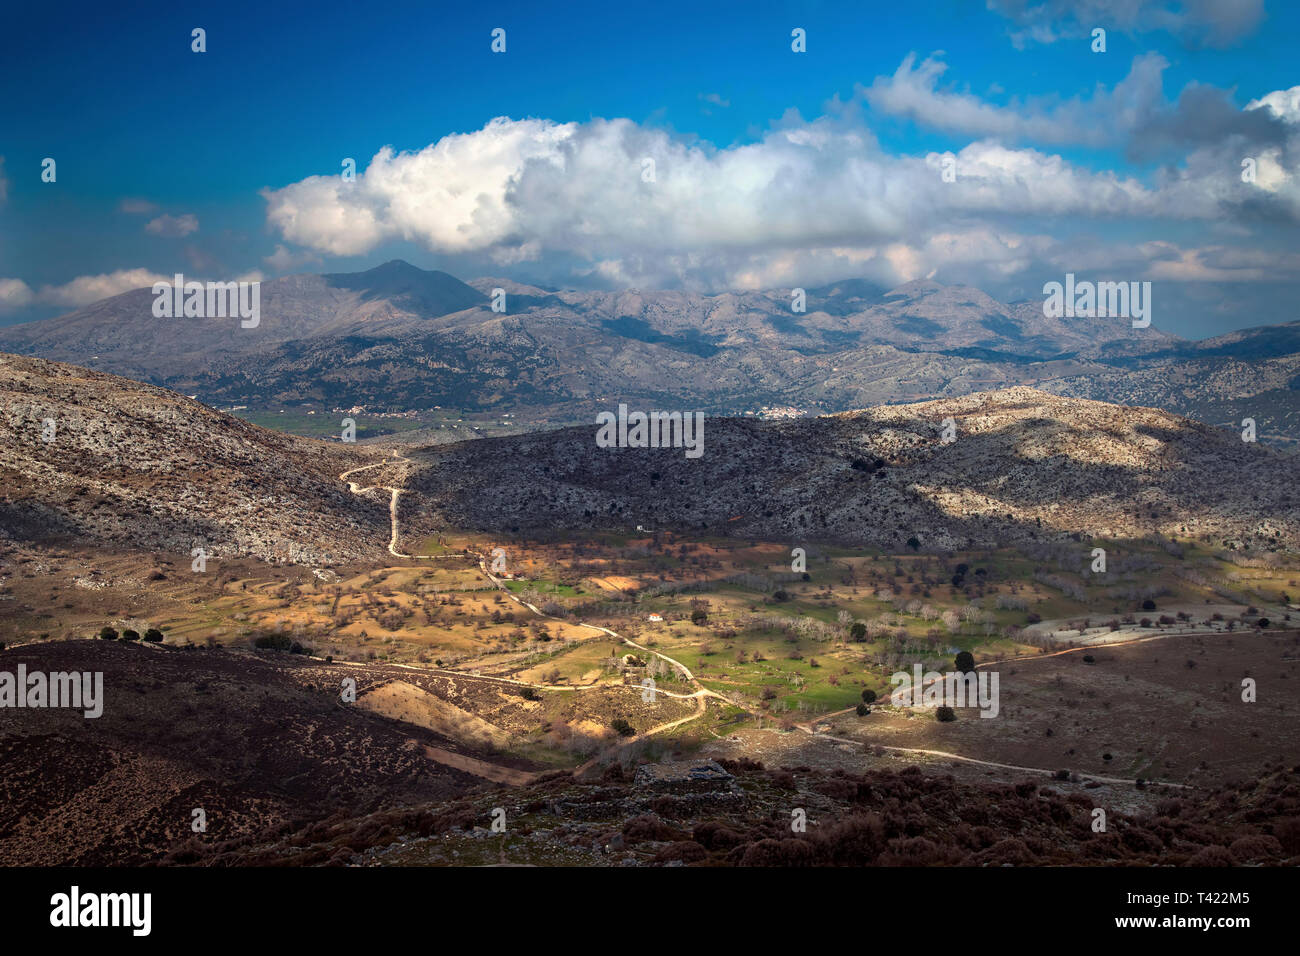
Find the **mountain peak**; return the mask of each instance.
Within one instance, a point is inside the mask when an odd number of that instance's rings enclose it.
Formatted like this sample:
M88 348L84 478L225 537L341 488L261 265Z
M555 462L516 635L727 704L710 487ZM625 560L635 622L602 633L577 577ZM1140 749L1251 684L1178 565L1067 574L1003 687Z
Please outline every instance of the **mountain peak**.
M948 287L933 280L921 278L909 281L892 289L885 293L886 297L899 296L918 296L940 291Z
M414 312L430 317L437 317L481 305L486 300L482 293L448 273L434 270L425 270L400 259L395 259L362 272L324 274L323 279L332 287L361 292L365 300L387 298L399 302Z

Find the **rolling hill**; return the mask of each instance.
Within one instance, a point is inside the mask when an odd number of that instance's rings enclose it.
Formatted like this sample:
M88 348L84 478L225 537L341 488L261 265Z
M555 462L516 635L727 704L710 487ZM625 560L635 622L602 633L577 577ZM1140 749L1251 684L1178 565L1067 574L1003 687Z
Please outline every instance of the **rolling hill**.
M572 529L632 530L636 526L793 541L822 538L898 549L914 536L924 548L981 547L1070 535L1105 538L1207 535L1217 543L1272 548L1300 545L1300 508L1295 460L1222 430L1158 410L1063 398L1036 389L1016 388L951 399L786 421L705 418L704 455L690 460L681 448L598 448L595 425L423 449L406 485L427 501L437 520L456 526L538 532ZM943 422L953 419L956 440L942 441Z

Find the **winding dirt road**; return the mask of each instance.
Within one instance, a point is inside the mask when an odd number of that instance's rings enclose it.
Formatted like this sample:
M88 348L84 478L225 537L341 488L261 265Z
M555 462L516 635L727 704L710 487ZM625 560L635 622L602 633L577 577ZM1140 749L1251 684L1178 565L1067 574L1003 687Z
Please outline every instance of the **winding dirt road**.
M752 716L762 716L728 697L703 686L685 665L667 655L640 644L606 627L580 622L578 626L594 630L646 654L654 655L674 668L695 690L688 694L678 694L655 687L649 693L683 700L694 699L698 705L694 713L635 734L619 743L618 750L656 734L662 733L702 717L707 711L707 698L713 698L739 708ZM346 471L338 476L355 495L381 489L390 492L391 535L388 550L395 557L418 560L431 560L441 556L413 556L397 550L400 537L399 497L405 490L391 486L361 486L347 479L352 475L388 464L390 459L386 457L382 461ZM943 751L872 744L890 752L936 757L997 769L1051 776L1055 774L1054 770L993 762ZM516 596L489 569L485 557L478 552L468 551L477 559L481 573L510 599L543 619L557 621L562 620L545 614L534 605ZM797 730L816 739L862 747L865 743L817 731L817 724L853 711L854 707L821 716L808 723L794 725ZM501 677L475 677L480 680L487 680L551 692L578 692L612 685L591 685L584 687L564 687L534 684ZM1079 779L1103 783L1124 785L1135 784L1136 780L1102 776L1078 772ZM1048 655L987 662L978 666L985 667L995 664L1084 651L1085 647L1064 649ZM573 770L575 777L582 774L609 754L601 752ZM1187 634L1151 636L1109 645L1113 647ZM1192 790L1188 785L1150 781L1150 785ZM627 687L631 692L643 693L646 689L636 685L613 685ZM394 448L392 460L411 462ZM461 676L473 676L454 671L444 672ZM509 771L513 774L525 773L521 771Z
M613 686L621 686L634 693L650 693L653 700L659 696L682 700L696 700L696 711L688 716L651 727L620 742L620 749L647 737L668 731L703 716L707 711L706 698L713 697L731 703L730 699L702 686L685 665L669 656L639 644L609 628L577 621L579 626L596 631L649 655L654 655L680 673L686 682L695 688L691 693L682 694L654 687L648 689L638 685L591 685L582 687L564 687L530 683L509 678L473 676L480 680L486 680L550 692L579 692ZM442 556L413 556L397 550L400 537L399 497L406 490L391 486L362 486L348 479L352 475L385 465L392 461L412 461L394 448L392 458L385 457L382 461L348 470L338 476L339 480L346 481L350 492L360 495L370 491L383 490L390 492L391 535L387 551L395 557L417 560L431 560ZM512 593L488 568L486 558L478 552L468 551L477 560L482 574L510 600L526 608L535 615L546 620L561 621ZM595 765L605 754L599 754L574 770L575 776ZM467 676L461 672L425 668L422 670L442 670L446 673Z

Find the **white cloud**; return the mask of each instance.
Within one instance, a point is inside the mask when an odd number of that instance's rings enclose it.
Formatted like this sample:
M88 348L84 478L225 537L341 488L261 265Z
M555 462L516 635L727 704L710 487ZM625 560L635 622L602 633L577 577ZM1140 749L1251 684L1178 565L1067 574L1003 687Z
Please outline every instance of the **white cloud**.
M177 217L165 214L149 221L145 227L145 231L151 234L172 238L181 238L199 230L199 222L196 216L192 214L183 214Z
M40 303L60 306L77 307L90 304L134 289L150 287L156 282L171 282L173 277L163 276L143 268L137 268L98 275L78 277L65 284L42 286L35 299Z
M277 244L273 253L263 258L263 262L275 272L280 273L290 273L307 265L320 264L321 260L319 256L311 252L303 251L294 252L283 244Z
M22 280L11 278L0 278L0 313L8 312L23 308L31 304L34 298L34 294L30 287Z
M353 183L319 175L264 193L269 225L288 242L328 255L359 256L395 239L416 242L439 254L477 256L502 266L529 261L609 284L678 284L688 288L754 287L808 268L829 279L876 269L884 276L923 275L953 262L938 251L955 236L975 237L999 275L1029 261L1035 250L1003 242L1013 236L1059 230L1060 222L1200 220L1210 223L1257 219L1263 202L1272 218L1300 217L1300 183L1284 166L1279 146L1245 148L1251 134L1286 135L1286 128L1262 116L1238 126L1250 114L1230 106L1214 122L1229 134L1205 137L1202 147L1183 151L1181 164L1164 164L1146 181L1109 170L1090 170L1053 153L982 137L951 154L894 155L885 151L851 108L810 122L791 114L756 142L718 149L622 119L560 124L540 119L494 119L481 130L447 137L414 153L382 149ZM955 127L1068 139L1093 114L1115 116L1122 127L1148 123L1165 61L1152 55L1137 58L1127 80L1089 100L1033 107L1017 118L1009 107L988 107L969 95L936 91L942 64L907 62L880 90L907 92L896 108L920 110ZM1161 107L1158 139L1183 142L1190 113ZM1236 173L1245 154L1259 158L1259 180L1247 186ZM956 160L956 182L943 182L944 157ZM646 158L655 160L653 182L642 176Z
M917 67L915 54L908 54L892 77L879 77L860 92L875 110L907 118L919 124L947 132L1051 144L1077 143L1098 146L1119 142L1162 102L1161 76L1169 64L1158 52L1135 56L1127 77L1108 91L1100 85L1090 98L1075 98L1063 101L1032 97L1022 103L1013 100L1005 106L991 104L970 93L940 90L937 84L948 67L937 55L928 57Z
M332 255L359 255L391 239L413 240L446 254L526 249L574 254L593 262L630 254L703 253L722 247L741 249L877 242L899 238L915 226L918 213L978 211L1105 214L1142 209L1151 204L1142 184L1107 173L1093 174L1052 155L980 142L957 154L963 189L941 183L937 157L895 157L882 152L868 131L826 119L774 130L757 143L720 150L676 141L664 131L644 128L624 119L565 124L498 118L476 133L452 135L414 154L382 150L353 184L318 176L266 193L269 223L289 241ZM655 159L655 182L642 181L642 159Z
M1300 123L1300 85L1285 90L1273 91L1260 98L1252 100L1246 105L1246 110L1250 111L1262 108L1274 117L1290 124Z
M1145 243L1141 250L1152 261L1146 275L1152 279L1168 279L1180 281L1255 281L1300 274L1300 253L1268 251L1217 246L1183 249L1172 243Z

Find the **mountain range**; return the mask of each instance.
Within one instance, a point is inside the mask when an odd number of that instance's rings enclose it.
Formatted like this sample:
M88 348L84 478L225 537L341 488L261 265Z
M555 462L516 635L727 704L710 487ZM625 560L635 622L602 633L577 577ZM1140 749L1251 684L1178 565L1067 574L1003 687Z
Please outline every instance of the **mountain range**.
M0 349L105 371L195 395L209 405L352 407L399 411L445 408L512 413L522 424L578 422L620 401L649 408L686 408L731 415L771 407L826 413L1027 385L1067 397L1152 406L1236 429L1244 416L1255 419L1261 440L1290 444L1300 439L1300 322L1252 328L1201 341L1184 340L1155 328L1136 329L1124 318L1046 318L1040 300L1003 303L973 288L917 280L891 290L853 279L806 290L806 312L792 312L792 289L702 295L683 291L600 292L546 289L494 278L466 281L395 260L365 272L284 277L262 283L260 324L243 329L237 319L156 319L149 288L127 292L64 316L0 329ZM504 312L493 311L494 289L504 290Z

